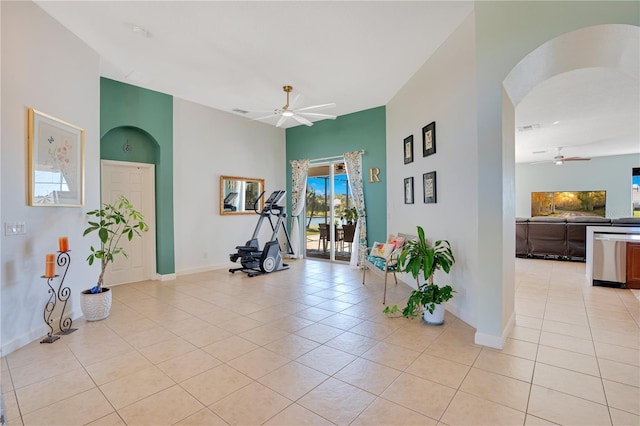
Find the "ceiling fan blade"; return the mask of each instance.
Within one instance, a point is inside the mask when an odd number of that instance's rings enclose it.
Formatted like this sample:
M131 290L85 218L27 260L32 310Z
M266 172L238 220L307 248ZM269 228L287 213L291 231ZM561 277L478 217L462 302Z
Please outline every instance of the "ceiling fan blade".
M319 110L333 108L337 107L335 103L327 103L329 104L325 104L312 106L301 108L296 110L296 112L302 112L312 110Z
M295 104L296 106L301 98L301 94L299 92L290 103L288 109L291 110L295 109Z
M276 125L276 127L281 127L287 119L289 117L285 116L281 116L281 117L278 121Z
M299 101L303 97L301 93L296 93L296 96L290 101L290 96L294 88L290 85L286 85L282 87L286 95L286 104L281 108L277 108L269 115L264 116L251 119L252 121L259 120L267 120L278 116L276 127L284 127L287 118L291 117L299 123L309 126L313 125L312 119L316 121L327 119L335 119L336 115L324 114L318 114L310 111L320 110L335 107L336 103L330 103L305 107L296 110L295 106ZM237 108L232 111L239 113L245 114L248 112ZM271 112L269 111L252 111L253 114Z
M312 122L303 117L296 114L291 117L293 118L297 121L308 126L312 126L313 124Z
M335 115L321 114L317 113L299 112L295 112L299 115L302 116L306 116L314 118L327 119L335 119L336 117Z
M568 157L563 159L565 160L563 161L587 161L591 160L591 158L581 157Z

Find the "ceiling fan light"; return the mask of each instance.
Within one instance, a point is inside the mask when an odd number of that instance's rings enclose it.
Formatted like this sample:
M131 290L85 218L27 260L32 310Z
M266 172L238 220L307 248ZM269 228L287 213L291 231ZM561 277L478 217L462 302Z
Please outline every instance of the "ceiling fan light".
M560 159L559 160L555 160L554 163L556 165L563 165L564 161Z
M286 110L282 112L282 116L289 117L293 116L295 114L291 111Z

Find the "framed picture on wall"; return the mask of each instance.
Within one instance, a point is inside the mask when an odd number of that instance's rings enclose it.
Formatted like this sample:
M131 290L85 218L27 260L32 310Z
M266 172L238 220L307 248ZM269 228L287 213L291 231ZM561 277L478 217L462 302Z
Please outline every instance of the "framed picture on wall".
M410 136L404 139L404 164L407 164L413 162L413 135Z
M437 172L433 171L428 173L423 174L423 183L424 199L424 203L428 204L437 202L436 179L436 173Z
M414 204L414 179L413 177L409 177L404 179L404 203L407 204Z
M436 130L435 121L422 128L423 144L423 157L425 157L436 153Z
M29 107L28 114L28 144L29 172L28 205L33 206L58 206L79 207L84 205L84 147L85 131L81 128Z

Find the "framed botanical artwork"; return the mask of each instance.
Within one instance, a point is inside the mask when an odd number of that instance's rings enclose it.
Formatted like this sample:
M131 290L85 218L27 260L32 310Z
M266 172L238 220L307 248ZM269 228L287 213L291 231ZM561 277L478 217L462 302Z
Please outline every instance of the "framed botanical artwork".
M404 164L407 164L413 162L413 135L410 136L404 139Z
M433 171L428 173L423 174L423 183L424 199L424 203L428 204L437 202L436 179L436 173L437 172Z
M404 179L404 204L414 204L414 179L413 177L409 177Z
M78 207L84 205L84 149L85 131L81 128L31 108L28 111L28 134L29 176L28 205L33 206L63 206Z
M422 128L423 144L423 157L425 157L436 153L436 130L435 121Z

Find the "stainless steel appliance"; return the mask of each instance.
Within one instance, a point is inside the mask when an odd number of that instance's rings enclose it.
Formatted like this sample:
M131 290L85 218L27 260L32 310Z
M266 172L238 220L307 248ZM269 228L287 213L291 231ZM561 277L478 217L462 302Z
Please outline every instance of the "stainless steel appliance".
M593 285L613 286L622 288L626 287L626 244L630 241L637 241L638 235L604 233L595 233L593 244Z

